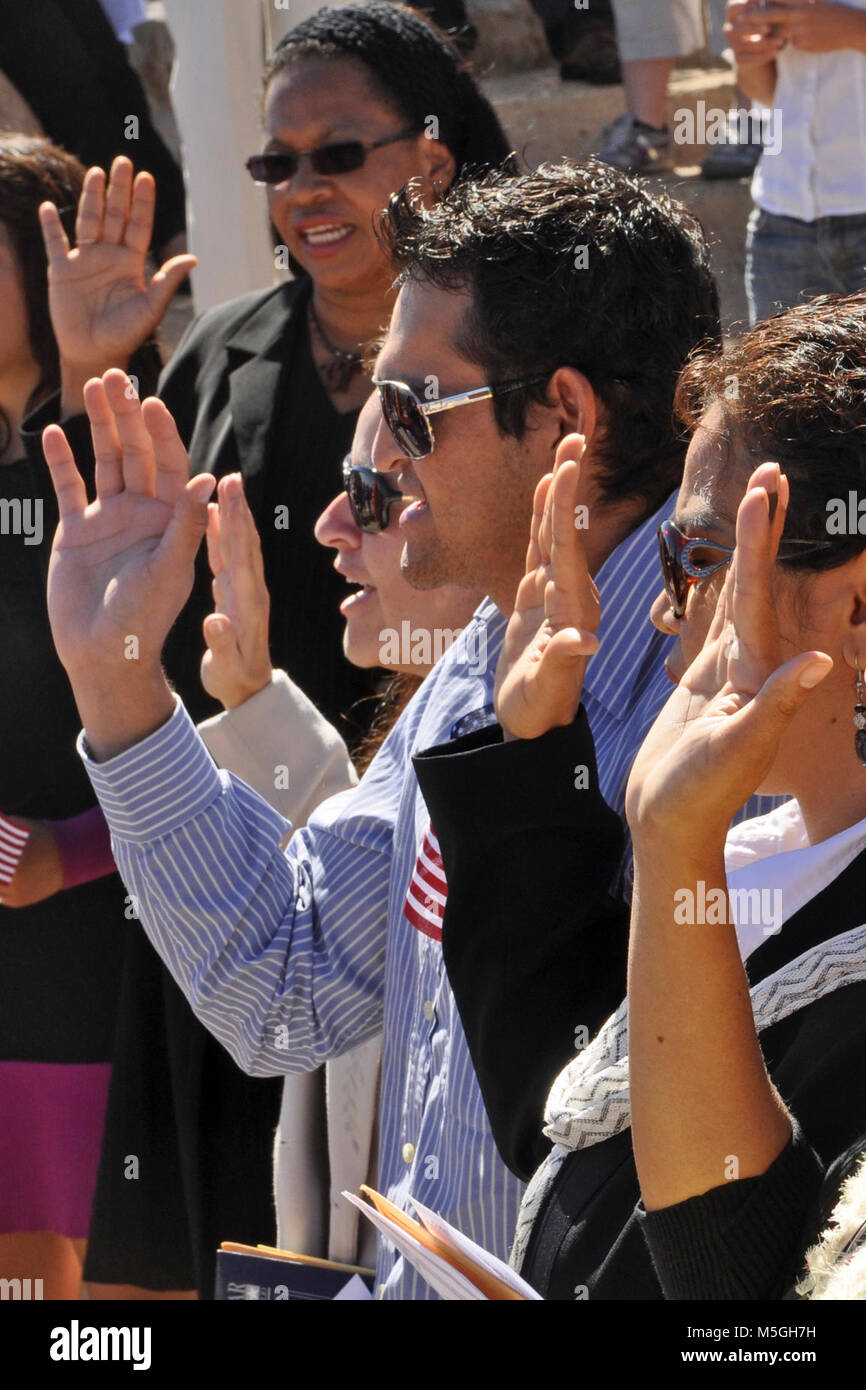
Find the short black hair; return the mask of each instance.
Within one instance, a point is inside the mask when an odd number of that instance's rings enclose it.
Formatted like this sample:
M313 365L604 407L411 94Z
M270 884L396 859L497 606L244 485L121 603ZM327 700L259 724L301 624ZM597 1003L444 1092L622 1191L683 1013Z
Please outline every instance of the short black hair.
M646 515L656 510L681 480L687 440L674 418L673 400L680 369L697 345L722 342L718 298L702 224L685 207L602 163L562 161L519 176L500 169L453 186L434 207L424 210L409 185L391 198L384 230L398 278L471 293L472 309L462 323L457 351L483 368L489 383L531 375L551 376L562 365L585 373L605 411L604 430L598 449L602 495L609 503L642 498ZM530 402L546 400L545 383L496 397L493 407L501 433L519 438L524 434Z
M365 3L321 9L292 29L276 48L264 74L265 90L277 76L305 58L352 59L364 65L374 87L407 125L421 134L432 116L438 123L438 137L454 157L457 178L469 170L498 165L510 157L510 148L495 111L477 83L469 64L463 59L453 40L429 19L409 7L382 0L369 0Z

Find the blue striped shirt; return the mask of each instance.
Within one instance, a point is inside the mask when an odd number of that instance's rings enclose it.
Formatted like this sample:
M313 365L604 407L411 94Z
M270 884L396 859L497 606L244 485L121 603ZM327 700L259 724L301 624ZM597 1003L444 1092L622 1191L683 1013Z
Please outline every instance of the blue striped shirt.
M415 1196L493 1253L507 1256L523 1188L497 1154L443 962L441 944L411 926L403 911L408 884L429 819L411 764L412 753L448 740L455 723L490 703L506 619L486 600L464 632L432 671L383 744L359 786L324 802L281 852L287 822L240 780L215 766L179 700L171 719L151 736L106 763L95 764L79 746L109 823L115 857L147 933L199 1017L247 1073L259 1076L307 1070L384 1030L379 1187L402 1208ZM595 738L602 792L621 813L632 758L671 687L662 664L669 642L648 623L648 608L659 587L655 528L671 510L670 501L616 549L596 576L603 603L599 653L589 662L583 700ZM378 1275L383 1298L432 1298L426 1282L380 1241Z

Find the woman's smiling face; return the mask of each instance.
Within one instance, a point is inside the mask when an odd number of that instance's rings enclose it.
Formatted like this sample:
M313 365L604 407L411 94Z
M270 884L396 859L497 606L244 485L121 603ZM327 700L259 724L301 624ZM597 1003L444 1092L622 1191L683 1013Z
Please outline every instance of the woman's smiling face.
M369 152L361 168L336 175L316 174L309 159L302 159L294 178L267 187L270 217L290 252L319 285L335 290L365 293L389 274L386 256L375 235L375 224L393 193L416 176L436 177L445 187L453 174L453 160L444 146L419 132ZM407 128L406 118L380 94L362 63L349 59L302 58L273 78L264 97L264 152L303 152L336 142L357 141L367 144L399 134Z

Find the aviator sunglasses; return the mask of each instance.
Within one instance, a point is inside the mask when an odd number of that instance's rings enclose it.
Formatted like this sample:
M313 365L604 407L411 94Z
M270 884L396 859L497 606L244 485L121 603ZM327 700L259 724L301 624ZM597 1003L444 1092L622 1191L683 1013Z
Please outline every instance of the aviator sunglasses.
M389 523L389 513L392 505L404 496L385 476L373 468L364 466L353 466L351 456L346 454L342 466L343 481L353 518L360 530L368 534L376 534L386 529Z
M658 533L660 560L665 590L670 601L674 619L684 619L689 588L730 563L735 549L700 538L689 538L680 531L672 520L668 519L659 526ZM776 558L780 562L799 560L811 553L832 548L832 541L818 541L782 538Z
M403 382L388 380L372 380L378 391L383 416L395 440L405 457L415 460L427 457L434 452L435 440L428 417L437 413L491 398L547 380L549 375L544 374L471 389L462 393L430 401L421 401L413 389Z
M274 185L295 178L301 159L308 158L315 172L321 175L339 175L355 171L363 167L370 152L388 145L411 138L418 133L412 129L408 129L372 142L356 140L329 143L310 150L268 152L254 155L246 160L245 166L256 183Z

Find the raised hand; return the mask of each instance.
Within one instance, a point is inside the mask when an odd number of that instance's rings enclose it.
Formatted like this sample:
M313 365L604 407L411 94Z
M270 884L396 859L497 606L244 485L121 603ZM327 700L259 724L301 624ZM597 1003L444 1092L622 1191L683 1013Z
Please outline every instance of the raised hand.
M39 215L48 258L49 308L62 362L75 367L125 367L131 354L145 341L162 319L177 288L197 262L193 255L172 256L148 281L147 256L152 234L156 193L153 177L145 171L133 177L133 165L127 157L119 156L113 161L107 184L104 170L95 166L86 173L77 213L74 249L70 245L56 206L48 201L40 206Z
M207 649L201 662L201 680L206 691L229 709L235 708L270 683L272 669L268 645L269 617L269 596L265 581L260 539L244 495L241 475L233 474L222 479L218 486L218 504L210 503L208 509L207 546L213 576L214 613L205 618L203 628Z
M773 62L785 44L785 39L780 36L759 0L728 0L724 30L734 55L738 68L761 67Z
M788 483L776 464L763 464L754 472L738 509L735 552L704 647L689 667L651 729L634 762L628 786L626 809L637 852L642 839L698 854L710 843L722 844L733 814L758 788L774 763L781 737L808 694L833 668L830 656L813 650L782 663L777 615L773 595L773 567L783 529L789 492ZM771 517L770 496L778 498Z
M167 408L155 397L140 404L125 373L115 369L86 385L85 403L90 419L96 465L96 500L88 505L85 488L62 428L50 425L43 433L43 446L58 499L60 522L53 544L48 580L48 609L56 648L70 678L91 745L97 756L106 756L158 726L171 713L171 699L161 671L160 658L164 641L192 588L195 555L206 527L206 503L215 483L207 473L188 480L189 460Z
M555 727L570 724L578 711L587 659L598 649L599 594L590 576L576 519L581 459L586 444L582 436L573 433L562 439L557 449L553 474L544 475L536 489L525 575L518 588L515 607L508 624L496 676L494 697L497 716L507 738L535 738Z
M866 15L850 4L828 3L823 0L773 0L764 13L767 21L782 45L787 42L804 52L823 53L849 48L866 53Z

